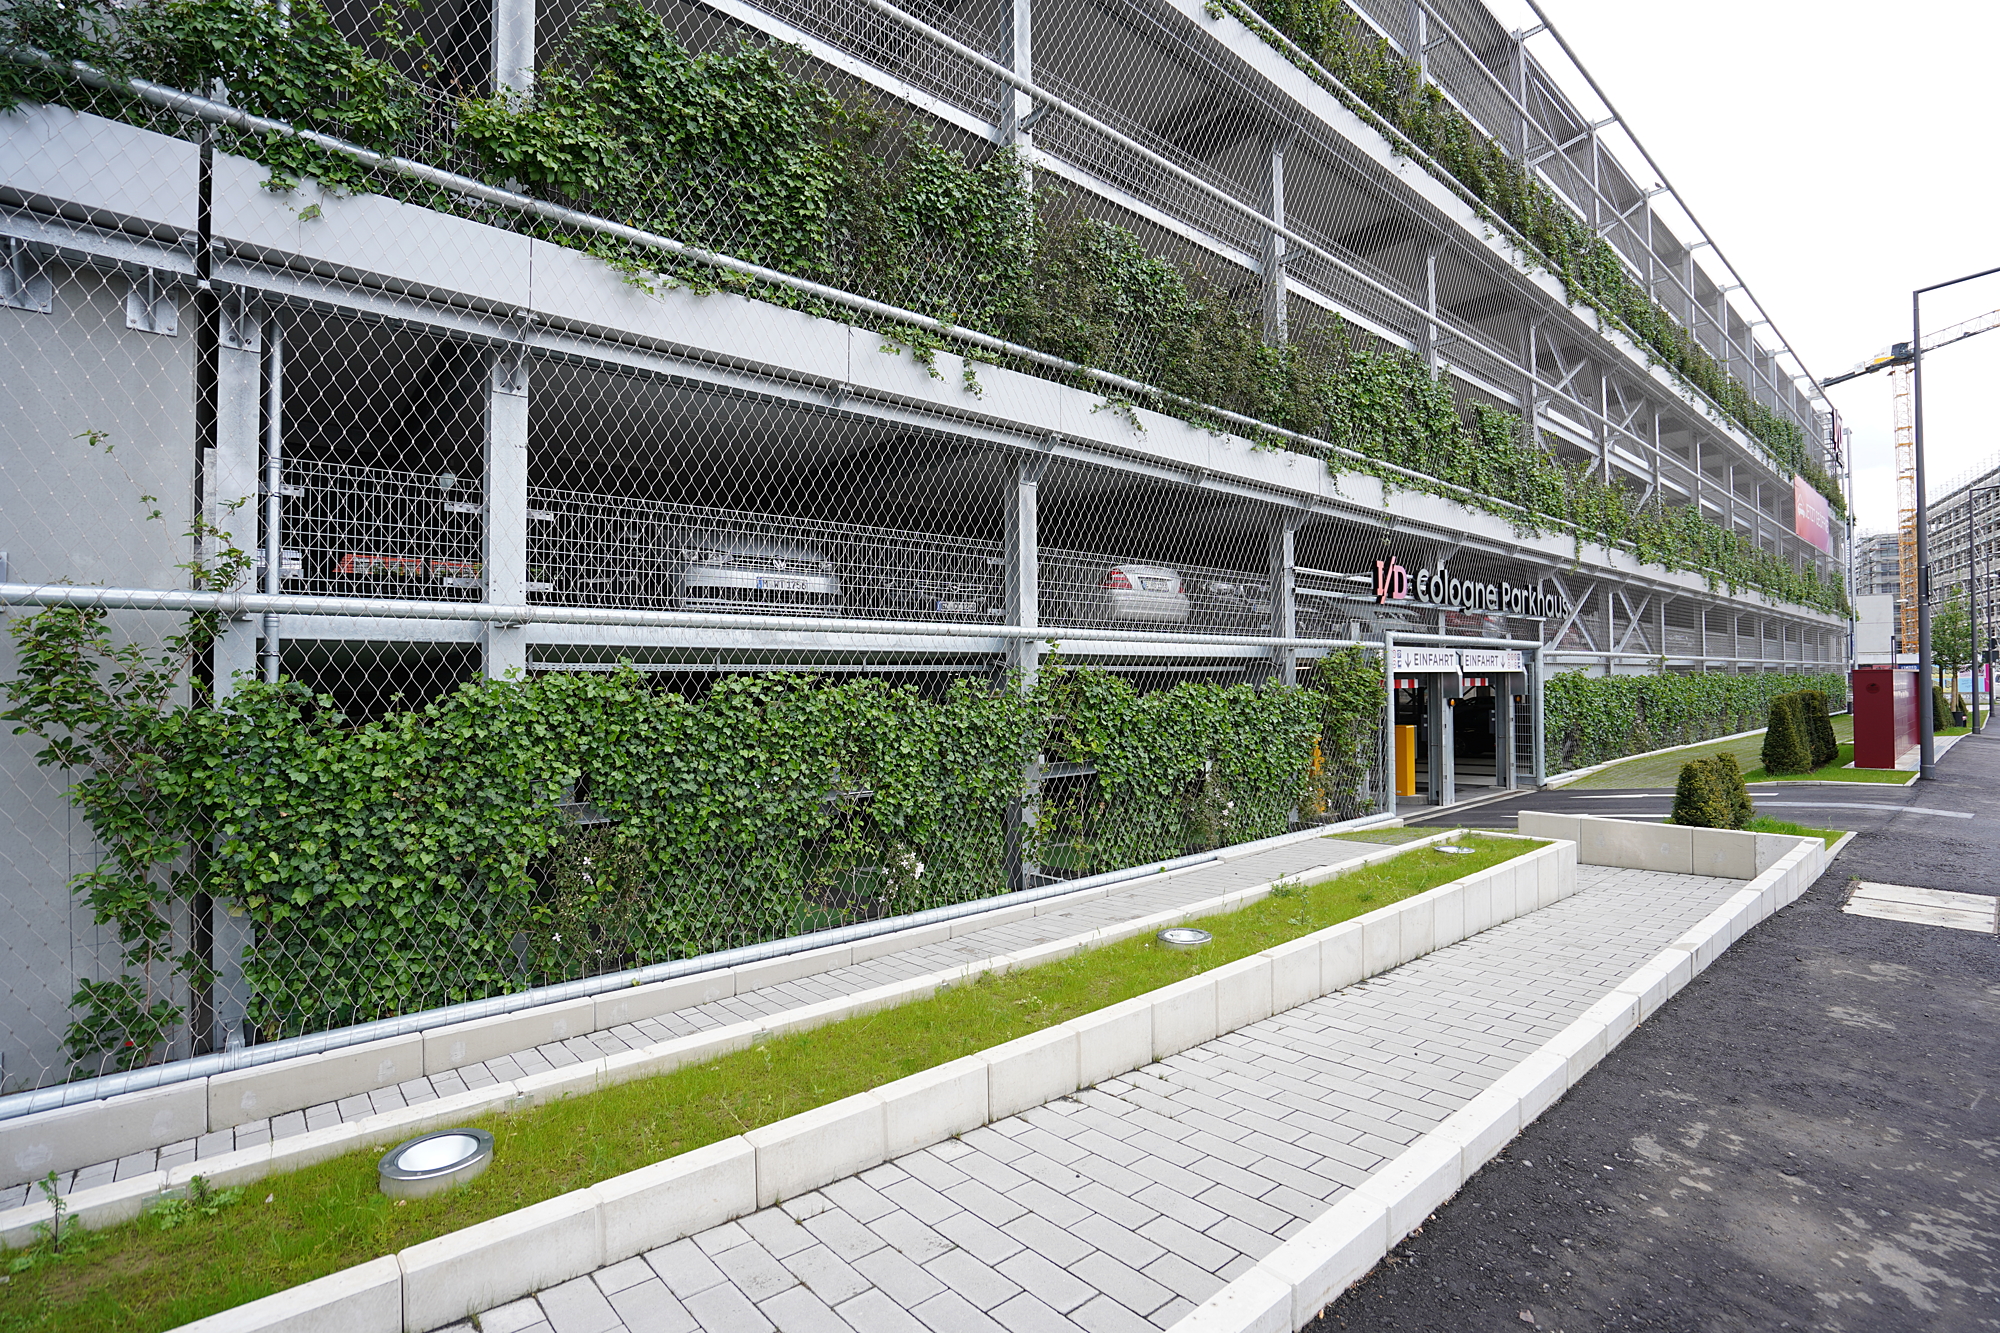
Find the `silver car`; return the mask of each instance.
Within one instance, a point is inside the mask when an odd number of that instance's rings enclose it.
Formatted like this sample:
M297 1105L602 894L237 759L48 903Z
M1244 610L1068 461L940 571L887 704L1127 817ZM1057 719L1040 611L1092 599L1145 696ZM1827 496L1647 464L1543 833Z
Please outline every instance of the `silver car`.
M1085 620L1183 624L1191 618L1192 606L1178 571L1165 567L1127 563L1109 568L1096 587L1079 590L1074 603L1079 616Z
M801 542L753 534L704 532L679 534L677 540L679 563L673 576L674 596L683 609L737 610L748 605L808 613L838 610L843 602L843 582L821 549Z
M1204 579L1197 583L1195 595L1198 618L1224 628L1255 631L1269 629L1273 622L1273 605L1268 584L1253 581Z

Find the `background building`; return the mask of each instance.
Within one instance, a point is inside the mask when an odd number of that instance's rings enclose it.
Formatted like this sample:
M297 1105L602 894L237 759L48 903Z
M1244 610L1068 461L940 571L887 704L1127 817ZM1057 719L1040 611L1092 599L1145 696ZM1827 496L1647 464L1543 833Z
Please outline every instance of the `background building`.
M937 702L956 680L1021 688L1055 659L1098 667L1150 698L1181 682L1290 683L1355 644L1387 673L1352 788L1317 813L1283 800L1278 822L1392 805L1387 753L1400 723L1417 730L1421 802L1536 780L1551 768L1541 698L1552 674L1761 673L1839 669L1845 653L1844 537L1813 383L1619 125L1560 91L1571 80L1478 4L1362 4L1305 54L1253 9L1183 0L1018 0L950 8L697 2L587 8L473 1L419 12L428 54L380 41L363 7L334 7L336 27L394 67L408 93L370 133L429 173L245 135L221 104L135 105L57 78L7 117L0 145L6 588L21 606L102 584L113 636L155 650L183 623L163 593L192 586L295 598L223 604L161 706L284 676L358 720L398 716L471 680L636 670L690 701L745 673L883 680ZM131 945L71 891L105 856L34 737L0 738L0 861L11 869L0 1019L9 1089L61 1078L76 988L133 974ZM319 994L311 1019L271 1013L272 902L298 881L198 878L239 845L221 831L152 869L166 942L216 967L160 1038L172 1052L353 1020L362 1010ZM985 891L1108 865L1106 816L1084 817L1109 772L1043 748L992 825ZM925 873L918 850L843 815L801 846L857 883ZM681 97L738 115L754 145L740 161L708 143L635 157L635 126L694 124ZM463 993L524 984L535 930L467 915L460 933L502 959ZM612 107L577 73L637 43L663 56L645 100ZM615 150L523 183L549 123L594 125ZM1197 771L1182 847L1229 837L1219 754ZM615 825L604 776L576 773L547 805L575 827ZM1425 94L1373 103L1340 80L1370 60ZM845 811L878 800L879 782L844 771L809 803ZM848 909L837 893L783 908L792 930ZM538 859L510 870L545 905L561 869ZM272 757L263 801L284 805L289 760ZM215 889L178 895L170 861ZM714 860L751 867L757 839Z
M1898 595L1900 590L1900 550L1898 533L1888 532L1861 535L1855 540L1854 561L1855 596Z
M1979 647L2000 629L2000 534L2000 464L1985 469L1929 503L1930 547L1933 587L1938 598L1933 613L1949 607L1972 609L1967 585L1977 588L1976 616Z

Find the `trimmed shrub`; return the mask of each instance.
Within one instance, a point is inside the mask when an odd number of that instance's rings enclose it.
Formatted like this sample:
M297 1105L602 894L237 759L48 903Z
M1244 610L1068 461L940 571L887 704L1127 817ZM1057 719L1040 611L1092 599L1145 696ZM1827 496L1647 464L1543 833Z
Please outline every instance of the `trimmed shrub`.
M1755 807L1734 754L1727 751L1717 752L1709 762L1713 765L1720 785L1729 800L1732 811L1731 828L1744 829L1756 816Z
M1732 802L1713 763L1707 759L1696 759L1683 764L1677 784L1671 822L1677 825L1710 828L1734 828L1734 811Z
M1941 731L1952 725L1946 696L1941 686L1933 682L1932 693L1933 717L1934 731Z
M1825 692L1817 689L1806 689L1798 692L1796 696L1802 703L1815 769L1831 764L1838 758L1839 746L1832 724Z
M1810 772L1813 768L1813 751L1808 736L1800 700L1796 694L1787 694L1771 700L1761 758L1765 771L1774 774L1790 774Z

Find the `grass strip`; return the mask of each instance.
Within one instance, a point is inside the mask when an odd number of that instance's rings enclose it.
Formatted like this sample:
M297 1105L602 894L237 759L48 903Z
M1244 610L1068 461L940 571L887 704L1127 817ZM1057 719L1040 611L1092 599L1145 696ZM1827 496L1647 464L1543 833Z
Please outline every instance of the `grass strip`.
M765 1042L706 1063L472 1123L494 1133L494 1166L472 1183L431 1199L391 1202L375 1189L380 1149L360 1152L248 1185L243 1202L168 1230L154 1217L66 1240L59 1260L43 1245L15 1255L0 1295L0 1333L56 1329L152 1333L241 1304L1014 1039L1253 954L1516 857L1546 843L1473 834L1457 839L1471 854L1442 854L1424 847L1308 885L1280 885L1269 899L1201 921L1215 941L1196 952L1167 951L1146 935L1005 975L986 974L925 999Z
M1431 836L1440 831L1434 827L1381 827L1375 829L1346 832L1324 835L1327 839L1379 844L1399 845Z
M1821 839L1827 848L1831 849L1838 840L1846 835L1845 831L1821 829L1767 816L1760 816L1749 822L1745 831L1786 835L1796 837L1816 837Z
M1864 784L1906 784L1913 774L1907 770L1856 769L1843 766L1853 762L1854 746L1842 741L1839 745L1837 757L1827 765L1807 773L1771 775L1760 766L1745 772L1745 782L1828 781Z

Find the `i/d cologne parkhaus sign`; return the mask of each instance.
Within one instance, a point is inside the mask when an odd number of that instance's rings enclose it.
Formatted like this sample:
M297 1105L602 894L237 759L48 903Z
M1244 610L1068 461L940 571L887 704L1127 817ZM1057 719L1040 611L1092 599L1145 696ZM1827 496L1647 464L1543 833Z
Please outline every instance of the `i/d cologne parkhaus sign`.
M1375 561L1374 594L1378 605L1394 600L1417 606L1543 619L1556 618L1568 613L1565 599L1527 584L1509 584L1462 579L1452 575L1446 563L1412 572L1393 559Z

